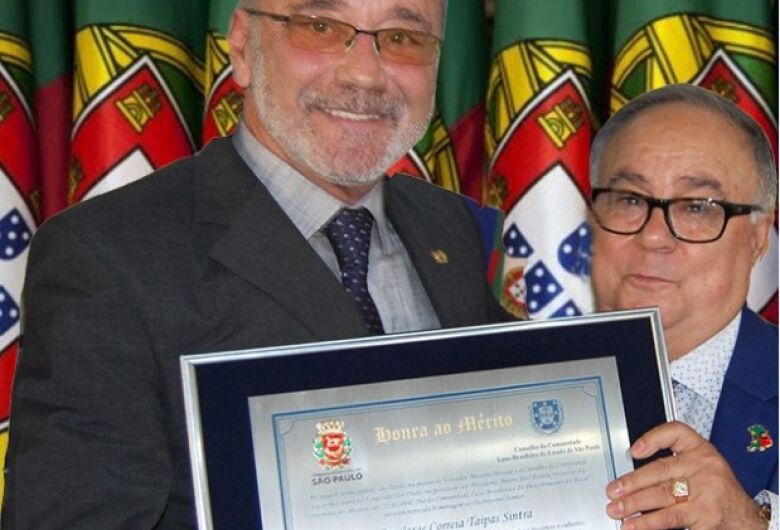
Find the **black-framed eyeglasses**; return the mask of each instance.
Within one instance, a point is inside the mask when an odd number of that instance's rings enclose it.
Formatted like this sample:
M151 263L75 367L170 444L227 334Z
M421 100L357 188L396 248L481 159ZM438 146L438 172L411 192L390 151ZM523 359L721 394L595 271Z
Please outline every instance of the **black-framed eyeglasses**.
M660 208L663 212L666 223L672 235L679 240L691 243L708 243L718 240L723 234L730 218L763 210L760 206L752 204L739 204L711 198L685 198L661 199L626 190L607 188L593 188L591 196L591 207L595 220L604 230L621 235L631 235L639 233L647 224L655 208Z
M282 15L245 7L244 11L251 15L267 17L287 26L290 42L297 48L331 54L344 52L352 46L358 34L365 34L373 37L375 50L382 57L392 62L415 65L424 65L431 64L437 60L441 42L439 38L429 33L401 28L386 28L375 30L362 29L345 22L325 17L304 15Z

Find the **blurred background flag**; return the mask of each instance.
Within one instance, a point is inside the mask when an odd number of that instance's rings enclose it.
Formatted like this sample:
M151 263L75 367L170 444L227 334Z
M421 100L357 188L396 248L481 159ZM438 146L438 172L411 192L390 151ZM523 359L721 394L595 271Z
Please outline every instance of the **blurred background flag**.
M450 190L462 193L478 200L482 199L482 184L485 162L482 135L484 120L484 96L486 87L489 53L487 23L483 0L459 0L449 2L444 43L441 51L436 110L426 135L409 154L390 170L390 174L401 171L426 179Z
M109 2L101 0L75 0L75 60L71 159L68 172L68 203L78 202L135 180L172 161L195 152L201 126L203 103L203 54L207 11L205 3L186 0L120 0Z
M34 85L28 14L25 0L0 0L0 456L5 454L8 438L8 422L10 407L10 388L18 350L20 323L20 298L30 238L41 219L42 199L38 168L37 143L32 106ZM0 493L4 482L0 476Z
M73 59L71 42L72 22L69 4L60 0L37 0L33 2L24 2L28 13L29 29L29 41L31 45L35 92L33 102L33 114L35 118L38 153L32 162L37 165L41 194L42 218L46 219L66 206L67 192L67 172L70 156L70 137L72 117L72 96L73 90L72 63Z
M588 154L595 127L591 101L594 71L587 13L593 10L594 1L564 0L543 3L530 0L498 0L496 4L494 41L487 96L486 142L489 161L486 200L506 213L503 236L505 255L501 301L515 315L536 318L579 315L592 310L592 297L589 283L590 261L590 231L586 223L588 184Z

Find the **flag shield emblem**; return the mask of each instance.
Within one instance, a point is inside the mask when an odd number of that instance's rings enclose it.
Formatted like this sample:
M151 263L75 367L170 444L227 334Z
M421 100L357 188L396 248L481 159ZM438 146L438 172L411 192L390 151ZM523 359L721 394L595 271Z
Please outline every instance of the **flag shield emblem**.
M524 110L517 115L496 149L489 173L488 199L491 205L502 208L506 213L503 241L506 253L503 279L502 304L515 315L542 318L579 315L591 311L592 298L589 280L590 266L590 230L586 223L588 183L588 154L593 132L588 99L577 77L572 70L567 70L528 102Z
M205 80L206 103L202 135L203 145L207 144L211 139L228 136L234 132L238 124L243 107L243 90L235 81L232 76L233 70L229 57L229 48L226 38L212 31L207 37Z
M556 432L561 428L563 421L563 407L558 399L549 399L547 400L538 400L532 402L531 411L531 422L535 429L544 434L552 434Z

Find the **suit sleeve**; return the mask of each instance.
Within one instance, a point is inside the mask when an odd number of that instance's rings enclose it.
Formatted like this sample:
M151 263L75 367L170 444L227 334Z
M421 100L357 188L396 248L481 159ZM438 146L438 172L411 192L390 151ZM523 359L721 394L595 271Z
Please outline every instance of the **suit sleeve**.
M159 384L148 327L132 288L107 258L109 248L100 248L60 217L46 223L36 235L31 248L23 298L22 341L13 391L5 502L2 513L3 530L94 529L140 529L153 528L164 512L170 488L171 467L159 394Z

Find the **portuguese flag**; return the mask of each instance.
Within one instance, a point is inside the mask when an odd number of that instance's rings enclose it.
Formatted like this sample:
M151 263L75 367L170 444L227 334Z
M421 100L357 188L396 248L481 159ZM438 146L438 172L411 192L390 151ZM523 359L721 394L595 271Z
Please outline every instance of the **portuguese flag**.
M4 458L8 440L8 424L10 408L10 390L18 349L20 325L20 300L30 238L41 219L42 199L37 160L37 144L33 108L34 75L27 13L24 0L0 0L0 394L0 457ZM3 480L0 476L0 493L2 493Z
M484 150L482 138L484 123L484 96L487 80L488 49L487 25L483 0L458 0L449 3L446 23L444 44L441 53L436 109L435 114L425 136L407 156L389 170L389 175L400 171L423 178L446 188L481 200L484 162Z
M42 218L46 219L66 206L67 186L66 176L70 154L70 146L72 87L72 63L73 59L71 43L72 27L71 13L67 3L60 0L38 0L34 2L20 2L26 5L29 27L29 40L31 47L35 91L33 97L33 113L37 127L38 153L34 161L37 165L41 194Z
M75 57L71 159L68 174L68 203L74 203L133 181L177 159L195 153L202 119L204 70L202 61L207 13L206 6L186 0L119 0L111 2L100 0L76 0L75 5L74 53Z
M594 121L591 100L594 73L593 50L589 37L587 14L594 4L578 0L562 0L552 3L523 0L497 0L494 40L487 95L486 143L489 159L486 201L506 212L503 239L506 255L502 282L501 301L514 315L538 318L579 315L592 310L592 297L589 283L591 235L586 220L588 193L588 160L590 143L594 135Z
M615 112L630 99L644 92L672 83L694 83L712 90L736 103L762 126L774 149L777 161L777 82L776 13L767 0L745 0L738 2L719 0L624 0L618 3L614 36L614 66L611 79L610 111ZM776 225L770 236L770 249L753 270L748 305L773 322L777 322L778 260L777 229Z
M77 0L69 3L58 0L0 0L0 463L4 460L7 443L10 394L18 349L21 292L30 236L41 221L65 207L136 179L161 166L195 151L194 138L201 133L203 101L203 63L207 6L197 7L187 0L159 2L136 0L105 2L101 0Z

